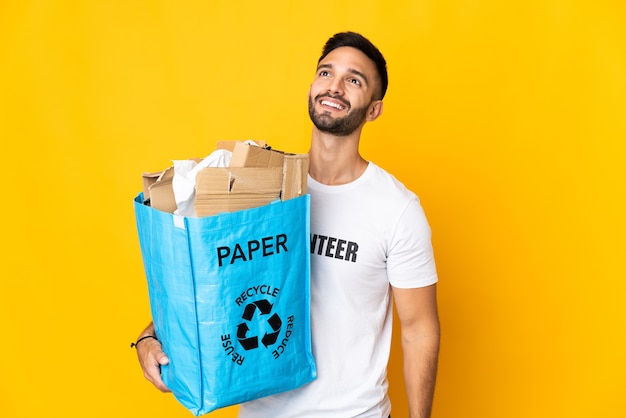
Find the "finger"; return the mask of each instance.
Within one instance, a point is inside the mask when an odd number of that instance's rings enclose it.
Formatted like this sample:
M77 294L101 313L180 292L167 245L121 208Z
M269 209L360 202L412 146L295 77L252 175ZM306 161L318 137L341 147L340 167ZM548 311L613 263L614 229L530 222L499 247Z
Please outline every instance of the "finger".
M170 392L169 388L166 386L162 380L159 363L154 362L150 365L146 366L144 373L145 378L149 381L158 389L163 392Z
M157 356L157 361L160 366L169 364L169 359L165 353L161 352L161 354Z
M147 340L136 347L139 361L144 373L144 377L162 392L170 392L169 388L162 382L160 365L165 365L169 363L169 359L163 351L160 342L157 340Z

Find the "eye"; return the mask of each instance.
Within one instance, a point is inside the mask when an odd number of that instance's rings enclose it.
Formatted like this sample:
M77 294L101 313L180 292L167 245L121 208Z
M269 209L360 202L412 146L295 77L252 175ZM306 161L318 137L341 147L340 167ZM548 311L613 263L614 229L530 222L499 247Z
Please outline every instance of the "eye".
M319 76L324 77L326 77L330 75L330 73L329 72L325 70L321 70L319 73Z
M359 86L361 85L361 81L355 78L351 78L353 79L349 79L349 83Z

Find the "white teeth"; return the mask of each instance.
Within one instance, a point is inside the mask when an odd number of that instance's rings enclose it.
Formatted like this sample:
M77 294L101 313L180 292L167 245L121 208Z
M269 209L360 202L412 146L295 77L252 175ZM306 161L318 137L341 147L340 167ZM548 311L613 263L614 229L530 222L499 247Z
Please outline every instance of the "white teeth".
M336 109L340 110L344 109L342 108L344 107L336 103L324 100L320 103L323 105L324 105L336 108Z

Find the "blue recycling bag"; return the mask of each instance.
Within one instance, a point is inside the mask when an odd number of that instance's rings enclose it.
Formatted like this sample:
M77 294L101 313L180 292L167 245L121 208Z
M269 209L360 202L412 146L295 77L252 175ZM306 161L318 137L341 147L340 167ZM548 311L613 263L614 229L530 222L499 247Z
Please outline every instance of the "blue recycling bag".
M147 281L152 317L157 335L170 362L161 369L162 379L179 402L197 416L227 406L294 389L316 379L316 369L311 350L310 323L309 195L246 210L198 218L183 217L160 211L143 204L143 193L134 199L137 227Z

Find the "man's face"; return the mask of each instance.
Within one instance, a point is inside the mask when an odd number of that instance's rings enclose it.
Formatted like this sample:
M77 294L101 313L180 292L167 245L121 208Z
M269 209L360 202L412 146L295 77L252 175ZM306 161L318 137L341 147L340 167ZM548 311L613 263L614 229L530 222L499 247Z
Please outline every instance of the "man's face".
M314 81L311 85L309 96L309 114L312 121L318 130L337 136L346 136L352 133L366 122L370 105L372 104L374 95L379 87L379 81L374 63L363 53L353 47L341 47L332 51L319 63Z

